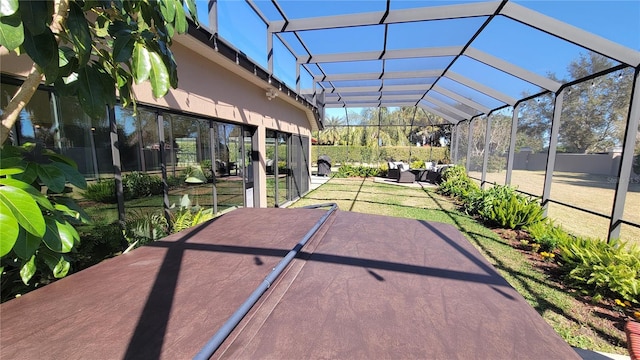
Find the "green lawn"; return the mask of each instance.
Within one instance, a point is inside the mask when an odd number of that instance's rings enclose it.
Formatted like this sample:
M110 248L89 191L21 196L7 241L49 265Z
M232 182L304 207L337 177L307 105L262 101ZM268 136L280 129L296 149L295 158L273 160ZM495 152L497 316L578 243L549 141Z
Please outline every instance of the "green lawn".
M544 318L570 345L591 350L622 354L628 353L624 347L624 333L612 327L593 311L577 311L586 307L565 291L546 280L546 275L531 266L520 253L493 232L470 217L457 211L452 201L437 194L434 188L408 187L374 182L372 179L343 179L334 178L295 203L291 207L300 207L308 205L329 202L336 202L341 210L449 223L457 227L467 238L497 269L505 278Z

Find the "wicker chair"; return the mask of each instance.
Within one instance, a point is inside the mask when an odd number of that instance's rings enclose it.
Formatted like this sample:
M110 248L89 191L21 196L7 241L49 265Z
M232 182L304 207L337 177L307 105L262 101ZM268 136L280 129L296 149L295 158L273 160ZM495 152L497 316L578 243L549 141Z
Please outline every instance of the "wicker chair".
M404 169L403 165L398 165L398 174L397 179L396 177L398 183L413 183L415 180L415 174L408 169Z

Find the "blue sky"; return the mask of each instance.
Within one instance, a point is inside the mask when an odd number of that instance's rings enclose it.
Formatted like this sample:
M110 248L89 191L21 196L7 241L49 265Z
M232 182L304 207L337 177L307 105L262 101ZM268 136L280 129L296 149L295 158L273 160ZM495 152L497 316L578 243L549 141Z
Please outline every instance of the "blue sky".
M584 49L506 18L497 16L473 43L473 47L544 76L551 72L562 78L567 78L566 68ZM514 1L519 4L628 47L640 51L640 0L616 1L587 1L583 0L545 1L530 1ZM471 18L391 25L388 32L388 48L393 49L463 45L483 22L485 18ZM266 26L243 0L218 0L219 34L259 64L266 68ZM300 32L300 36L311 51L318 54L345 51L362 51L377 50L381 49L383 28L377 27L338 29ZM386 5L386 0L366 0L354 1L332 0L280 0L279 4L289 19L347 14L359 11L383 11ZM524 91L535 92L538 88L520 80L511 78L498 71L462 57L451 70L483 83L496 83L499 90L517 98ZM295 59L279 40L274 40L274 74L290 86L295 89ZM407 1L391 0L391 9L400 9L457 4L466 1ZM356 71L360 72L377 71L381 66L380 62L357 62L340 72ZM269 0L254 0L263 13L268 19L279 20L280 16ZM292 34L282 35L297 53L307 54ZM206 23L206 1L198 1L201 22ZM311 74L302 73L302 87L312 87ZM421 59L414 59L414 63L407 61L389 65L415 67ZM339 72L341 64L326 64L326 69ZM345 111L339 108L335 114L342 117ZM312 67L312 72L318 72L318 68Z

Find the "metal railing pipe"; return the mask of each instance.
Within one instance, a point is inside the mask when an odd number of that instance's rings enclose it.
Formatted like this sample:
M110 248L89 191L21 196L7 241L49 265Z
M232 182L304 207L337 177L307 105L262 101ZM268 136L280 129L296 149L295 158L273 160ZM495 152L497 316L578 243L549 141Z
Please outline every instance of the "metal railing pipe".
M195 356L194 360L204 360L209 359L255 304L264 293L274 282L309 240L318 230L324 224L328 218L339 206L335 203L327 203L329 204L313 205L304 208L314 208L331 206L329 210L324 214L296 245L273 269L266 277L263 281L251 294L245 301L218 330Z

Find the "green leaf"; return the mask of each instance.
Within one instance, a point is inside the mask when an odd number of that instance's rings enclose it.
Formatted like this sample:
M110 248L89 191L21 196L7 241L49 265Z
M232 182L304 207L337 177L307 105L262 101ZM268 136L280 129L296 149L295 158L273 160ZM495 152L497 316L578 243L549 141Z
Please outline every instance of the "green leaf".
M65 174L58 168L52 164L38 165L38 175L45 186L47 186L49 190L56 193L60 193L64 191L66 181Z
M86 180L82 174L78 170L67 164L59 162L55 162L51 164L51 165L57 168L65 175L66 181L75 186L81 189L86 189L87 184Z
M20 275L22 280L25 285L28 285L28 283L35 273L37 269L35 262L35 256L31 256L30 260L24 263L20 270Z
M97 75L97 80L101 87L101 91L103 95L103 99L108 106L113 106L117 101L116 97L115 88L115 80L111 77L110 73L99 64L95 64Z
M45 263L51 270L56 278L61 278L66 276L70 268L70 263L62 255L43 249L40 254Z
M175 59L173 54L167 45L163 42L158 42L158 46L163 56L164 61L169 73L171 88L177 88L178 82L177 63L176 65Z
M13 175L23 173L25 170L25 163L21 157L11 157L9 158L2 158L0 161L0 176Z
M197 16L197 11L196 4L195 0L186 0L187 7L190 13L192 20L196 23L194 24L199 25L198 19Z
M128 61L131 57L133 53L134 48L135 40L130 33L124 33L120 34L115 39L113 45L113 55L114 61L119 62L124 62Z
M57 153L56 152L49 149L44 149L43 153L52 161L57 162L61 162L71 166L76 169L77 169L77 165L74 160L64 155Z
M61 278L65 277L70 269L70 262L63 257L61 255L58 261L52 270L55 278Z
M74 1L69 4L69 14L66 23L69 36L75 46L78 56L80 65L82 66L88 62L91 54L92 39L88 24L83 11Z
M44 219L40 209L35 201L30 194L23 190L12 186L2 186L0 189L0 202L3 202L10 210L18 222L25 230L34 235L41 237L45 234L46 228Z
M106 102L102 93L102 87L96 80L98 76L97 70L90 66L80 67L78 71L78 96L81 107L91 118L104 118L106 111Z
M136 42L134 48L132 60L133 69L132 70L133 74L136 84L139 84L144 81L148 79L150 74L151 68L151 63L150 54L144 43L140 42Z
M109 34L108 30L111 23L111 22L108 16L107 17L104 13L100 15L99 15L94 24L94 27L97 38L98 37L106 38Z
M188 28L188 24L186 19L186 15L182 6L180 5L181 6L176 6L176 11L174 27L175 27L175 31L180 34L186 33L186 32Z
M29 30L24 28L25 36L23 45L26 52L31 58L41 69L45 75L47 83L52 83L57 79L58 75L59 62L58 45L54 35L48 27L42 34L35 35L31 34Z
M70 252L79 236L74 228L67 222L62 223L52 218L46 218L46 232L43 238L43 240L46 246L53 251L60 253L65 253Z
M0 184L5 185L12 186L23 190L31 195L34 200L44 208L51 211L54 211L54 208L47 197L31 185L19 179L5 178L0 180Z
M2 2L0 2L0 16L5 17L5 16L9 16L14 14L18 11L19 7L19 1L17 0L2 0Z
M66 197L58 197L56 200L57 204L56 209L72 215L70 215L83 223L91 223L91 218L73 199ZM58 208L58 206L65 206L66 209L62 208Z
M161 0L160 2L160 6L161 12L166 22L170 23L174 21L176 10L176 5L175 0Z
M33 162L28 162L23 172L17 175L14 175L13 178L30 185L31 184L33 184L36 180L38 176L37 175L37 170L38 164Z
M160 98L164 96L168 91L170 86L169 75L166 67L160 55L155 52L150 52L151 65L150 80L151 83L153 96L156 98Z
M60 46L59 49L59 77L67 77L77 70L78 66L78 59L75 55L75 52L70 48L66 46Z
M13 249L19 234L19 227L18 222L13 215L11 211L4 203L0 202L0 257L4 256L10 252Z
M31 234L23 230L21 230L13 249L16 255L21 259L26 260L32 257L40 246L42 239Z
M48 28L47 21L51 19L51 15L49 13L46 1L22 1L20 11L24 25L32 34L37 35L43 33Z
M11 51L18 49L24 42L24 29L23 24L19 15L15 14L11 16L4 16L0 17L0 44L6 48ZM4 4L4 1L1 3Z

